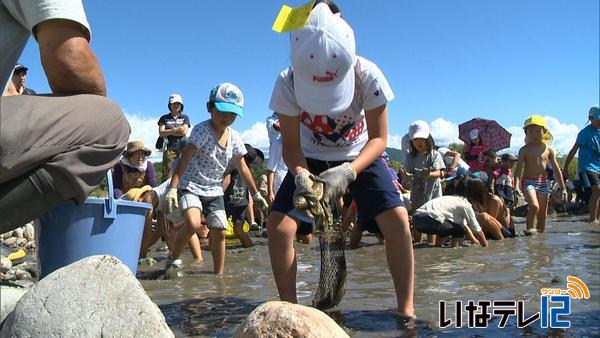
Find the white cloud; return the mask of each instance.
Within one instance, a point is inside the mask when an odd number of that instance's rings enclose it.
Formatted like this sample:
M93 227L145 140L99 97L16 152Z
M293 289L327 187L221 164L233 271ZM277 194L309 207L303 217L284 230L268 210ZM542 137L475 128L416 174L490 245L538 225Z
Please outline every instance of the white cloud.
M444 119L445 118L437 118L431 122L431 133L434 139L436 145L441 146L448 146L453 143L461 142L458 137L459 136L458 129L458 124Z
M256 122L251 128L241 132L241 136L243 141L251 145L256 148L260 149L264 152L266 157L268 157L269 142L268 133L266 126L266 123L260 122Z
M151 148L152 153L149 159L154 162L158 161L162 161L162 153L153 148L158 136L158 118L151 118L138 114L124 113L131 127L131 132L129 140L139 140L143 141L147 148Z

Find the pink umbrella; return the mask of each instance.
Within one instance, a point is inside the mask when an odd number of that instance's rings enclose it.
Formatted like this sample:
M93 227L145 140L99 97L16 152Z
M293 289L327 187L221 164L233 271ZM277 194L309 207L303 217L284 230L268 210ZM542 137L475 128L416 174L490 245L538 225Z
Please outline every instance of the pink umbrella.
M481 139L483 143L489 145L490 149L496 151L510 147L510 143L511 133L498 124L495 120L490 120L478 118L475 118L459 125L459 139L469 145L470 139L469 134L471 130L478 129Z

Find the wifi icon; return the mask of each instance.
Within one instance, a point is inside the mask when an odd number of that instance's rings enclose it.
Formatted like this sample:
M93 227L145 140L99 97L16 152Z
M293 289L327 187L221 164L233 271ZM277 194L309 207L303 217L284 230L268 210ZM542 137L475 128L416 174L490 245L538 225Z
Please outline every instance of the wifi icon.
M589 290L587 286L583 281L576 277L572 276L567 276L567 293L574 299L590 299L590 294Z

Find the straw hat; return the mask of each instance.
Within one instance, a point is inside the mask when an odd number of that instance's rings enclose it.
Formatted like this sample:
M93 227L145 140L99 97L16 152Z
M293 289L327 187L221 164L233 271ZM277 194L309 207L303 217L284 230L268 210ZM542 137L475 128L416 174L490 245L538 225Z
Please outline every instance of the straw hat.
M144 193L152 190L152 188L150 185L146 185L140 188L133 188L128 191L123 195L122 199L137 202L139 199Z
M145 147L143 141L129 141L123 155L127 157L134 153L135 152L141 150L143 151L145 156L149 156L151 154L151 150L150 149Z

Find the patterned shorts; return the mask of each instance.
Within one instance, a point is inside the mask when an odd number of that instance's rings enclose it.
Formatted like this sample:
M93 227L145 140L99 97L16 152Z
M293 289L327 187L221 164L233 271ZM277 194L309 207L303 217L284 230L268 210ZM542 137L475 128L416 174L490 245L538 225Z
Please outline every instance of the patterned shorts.
M549 180L545 178L528 178L524 177L522 180L521 187L523 191L533 190L537 193L544 194L549 194L551 189Z

